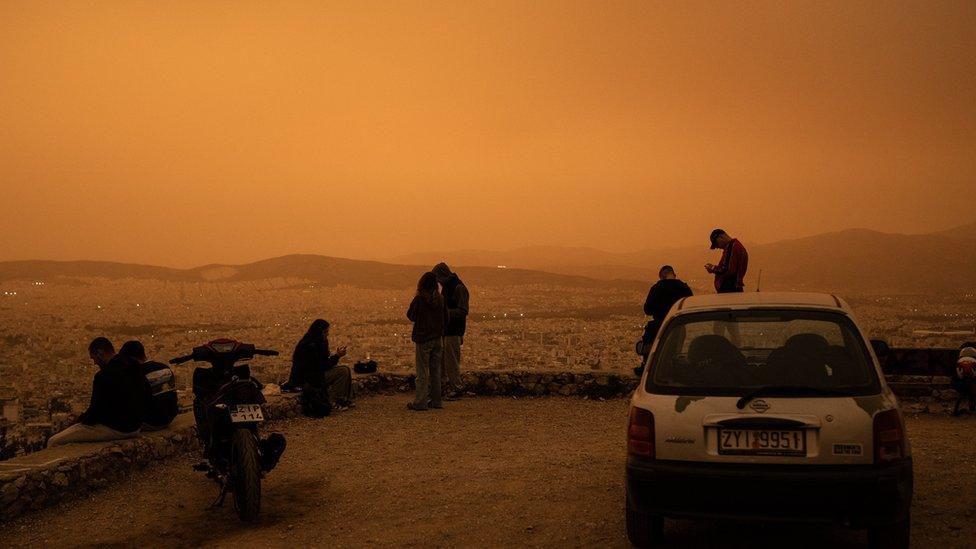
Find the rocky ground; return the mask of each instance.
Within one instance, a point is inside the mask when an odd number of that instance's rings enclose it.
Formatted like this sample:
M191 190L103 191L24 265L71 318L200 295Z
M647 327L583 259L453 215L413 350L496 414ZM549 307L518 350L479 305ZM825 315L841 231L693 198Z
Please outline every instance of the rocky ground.
M623 441L627 402L624 398L603 402L573 398L476 398L448 404L444 410L409 414L404 408L407 396L364 398L356 409L319 421L299 419L274 424L289 438L289 448L279 467L264 482L263 519L253 526L239 523L229 502L224 509L207 510L216 490L201 474L190 471L190 456L167 460L88 497L23 517L0 527L0 547L99 545L142 546L211 546L580 546L627 547L623 514ZM908 418L916 460L916 489L913 546L972 547L976 536L976 417L951 418L944 415L924 414ZM696 521L669 521L666 527L669 547L864 547L864 533L817 526L755 526Z

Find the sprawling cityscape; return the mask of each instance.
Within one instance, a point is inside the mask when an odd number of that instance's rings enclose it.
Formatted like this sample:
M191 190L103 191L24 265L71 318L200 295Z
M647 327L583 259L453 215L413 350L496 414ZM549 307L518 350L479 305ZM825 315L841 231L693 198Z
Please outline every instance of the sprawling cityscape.
M303 280L282 278L240 283L184 283L144 280L65 279L50 281L5 282L0 289L0 402L3 413L0 428L2 458L42 448L49 434L62 428L88 405L92 377L96 369L87 356L87 343L101 334L118 344L134 338L144 343L151 359L166 361L214 338L230 337L282 352L278 357L255 359L250 366L262 383L281 383L289 374L291 349L313 319L323 317L332 323L332 346L349 346L348 364L371 358L385 371L408 372L413 369L413 348L405 312L412 291L376 290L344 286L321 287ZM471 288L470 323L463 350L463 369L596 370L626 373L637 364L633 348L645 321L641 309L644 293L635 291L529 285L505 287ZM953 347L973 336L976 295L969 293L939 298L911 296L846 296L873 337L885 338L892 346ZM188 386L194 364L175 366L182 403L189 403Z

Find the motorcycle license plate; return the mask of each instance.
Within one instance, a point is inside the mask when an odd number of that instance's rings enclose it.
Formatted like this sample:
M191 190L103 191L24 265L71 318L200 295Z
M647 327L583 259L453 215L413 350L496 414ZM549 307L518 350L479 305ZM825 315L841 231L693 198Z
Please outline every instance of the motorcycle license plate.
M255 422L264 421L263 411L260 405L238 405L230 410L230 418L233 423L246 422Z
M726 455L756 455L779 456L806 456L806 442L803 430L733 429L719 429L719 454Z

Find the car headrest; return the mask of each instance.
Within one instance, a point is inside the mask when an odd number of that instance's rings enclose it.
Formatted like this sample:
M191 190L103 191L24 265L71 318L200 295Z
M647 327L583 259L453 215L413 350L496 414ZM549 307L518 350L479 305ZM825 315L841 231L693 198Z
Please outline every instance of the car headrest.
M830 346L825 338L817 334L806 333L794 335L787 339L784 346L789 352L808 354L824 354L829 350Z
M688 360L694 366L739 365L745 364L745 360L740 350L724 336L710 334L696 337L690 344L688 352Z

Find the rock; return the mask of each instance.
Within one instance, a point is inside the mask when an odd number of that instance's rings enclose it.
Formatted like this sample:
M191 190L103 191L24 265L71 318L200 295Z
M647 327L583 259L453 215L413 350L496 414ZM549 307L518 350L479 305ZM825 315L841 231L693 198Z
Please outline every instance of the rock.
M69 481L67 476L62 472L57 472L53 477L51 483L52 485L60 488L64 488L69 485Z
M578 390L578 386L574 384L570 383L565 385L559 390L559 394L564 396L568 396L576 394Z
M15 484L15 482L8 482L0 491L0 507L5 507L17 500L20 492L19 488Z
M953 389L948 389L940 391L939 398L944 401L950 401L954 403L959 397L959 393Z

